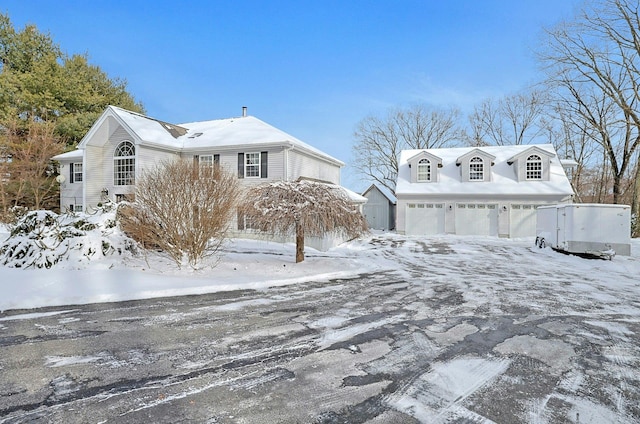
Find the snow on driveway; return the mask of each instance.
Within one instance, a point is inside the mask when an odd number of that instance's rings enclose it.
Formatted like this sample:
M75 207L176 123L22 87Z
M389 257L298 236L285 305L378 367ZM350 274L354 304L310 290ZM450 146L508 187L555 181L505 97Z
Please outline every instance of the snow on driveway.
M615 257L612 261L584 259L534 247L532 239L508 240L486 237L406 237L393 234L375 234L367 239L349 243L325 253L310 250L304 263L293 264L293 246L251 241L235 241L214 270L179 271L162 262L104 263L80 270L27 271L0 269L1 287L0 339L8 343L0 358L0 393L25 393L6 398L9 403L22 396L32 396L20 378L22 359L8 351L38 354L18 344L23 330L52 343L66 334L80 334L81 353L73 349L72 338L36 360L44 370L27 369L54 390L55 414L63 414L69 393L81 393L79 382L114 387L118 384L101 380L134 374L164 376L187 371L207 379L187 379L181 374L141 389L141 398L121 399L125 396L108 391L108 401L98 403L79 397L80 406L98 417L117 409L133 421L139 416L161 418L184 411L219 422L421 422L634 423L640 421L640 244L633 240L632 257ZM158 307L152 320L131 305L120 311L95 311L96 318L81 320L75 306L59 311L17 311L11 309L180 294L188 294L242 289L258 289L198 304L186 301L180 306ZM132 332L149 339L147 350L125 344L118 351L110 341L117 334ZM234 367L234 377L216 371L216 364L246 364L247 369ZM215 405L214 412L189 408L192 404ZM168 342L170 351L152 351L163 340ZM20 417L20 405L5 407ZM118 343L140 343L133 335ZM103 314L109 317L105 323L96 317ZM81 337L94 337L89 345Z

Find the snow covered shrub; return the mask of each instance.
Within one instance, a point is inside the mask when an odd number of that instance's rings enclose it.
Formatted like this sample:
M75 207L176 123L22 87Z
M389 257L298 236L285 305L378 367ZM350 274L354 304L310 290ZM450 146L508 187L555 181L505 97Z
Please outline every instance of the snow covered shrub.
M133 252L134 243L129 240L116 228L112 225L114 221L114 213L98 213L92 216L81 214L58 215L50 211L33 211L27 213L12 226L9 238L0 244L0 263L9 267L22 268L50 268L64 260L73 267L81 265L89 261L101 259L115 255L119 256L128 251Z
M184 160L166 161L152 169L146 170L136 181L135 201L130 203L121 203L118 207L117 217L123 231L137 242L144 248L158 250L166 254L180 266L188 265L195 268L202 259L215 255L218 250L226 239L240 193L240 186L236 175L216 164L211 166L202 166L196 162Z
M242 211L254 228L275 234L287 236L295 233L296 239L296 262L304 261L304 242L305 234L320 237L332 232L351 238L357 237L367 231L366 221L358 209L339 186L306 180L297 181L278 181L257 186L249 190L243 202Z

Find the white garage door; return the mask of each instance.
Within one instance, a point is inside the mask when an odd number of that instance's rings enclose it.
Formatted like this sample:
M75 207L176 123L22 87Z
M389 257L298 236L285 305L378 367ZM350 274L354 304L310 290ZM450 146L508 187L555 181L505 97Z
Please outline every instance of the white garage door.
M510 221L510 227L509 236L512 238L536 236L536 205L528 205L512 204L509 217Z
M408 204L406 210L406 226L405 233L408 235L422 235L445 234L445 211L444 204L438 203L430 203L428 204Z
M472 203L460 203L456 205L455 216L455 233L459 235L481 235L498 236L498 204Z

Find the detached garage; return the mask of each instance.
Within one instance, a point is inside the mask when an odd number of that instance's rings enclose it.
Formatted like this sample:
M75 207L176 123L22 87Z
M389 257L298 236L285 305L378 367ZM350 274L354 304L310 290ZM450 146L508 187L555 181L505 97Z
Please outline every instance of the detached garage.
M536 208L541 205L572 203L573 190L560 160L551 144L537 145L497 146L439 149L406 150L401 152L396 187L397 208L396 229L400 234L417 235L452 234L509 237L534 237L536 229Z

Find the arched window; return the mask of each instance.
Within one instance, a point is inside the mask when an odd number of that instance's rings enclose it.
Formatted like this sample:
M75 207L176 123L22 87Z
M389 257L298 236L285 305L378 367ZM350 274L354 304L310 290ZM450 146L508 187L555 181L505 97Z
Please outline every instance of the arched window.
M131 185L135 184L135 146L129 141L122 141L117 147L114 153L114 185L118 186Z
M422 159L418 162L417 169L417 181L420 182L431 181L431 162L427 159Z
M542 180L542 161L540 156L534 154L529 156L526 161L526 180Z
M474 181L480 181L484 180L484 168L483 159L479 157L474 157L470 160L469 167L469 180Z

